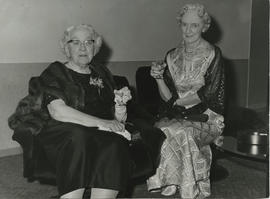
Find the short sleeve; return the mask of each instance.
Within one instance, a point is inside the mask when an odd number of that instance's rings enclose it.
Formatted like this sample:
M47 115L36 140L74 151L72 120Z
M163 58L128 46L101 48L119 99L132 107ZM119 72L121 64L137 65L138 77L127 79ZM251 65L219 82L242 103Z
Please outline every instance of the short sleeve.
M46 106L52 102L54 100L59 99L59 98L53 95L49 94L45 94L43 100L43 104Z
M66 95L64 93L63 89L55 87L54 85L54 87L50 86L45 86L44 90L43 99L43 106L47 106L50 102L57 99L61 99L66 103L68 104Z
M47 68L40 76L39 78L42 83L43 89L43 107L45 107L52 101L57 99L61 99L67 103L67 98L65 94L64 89L61 82L57 76L55 76L53 72L51 72L50 68Z

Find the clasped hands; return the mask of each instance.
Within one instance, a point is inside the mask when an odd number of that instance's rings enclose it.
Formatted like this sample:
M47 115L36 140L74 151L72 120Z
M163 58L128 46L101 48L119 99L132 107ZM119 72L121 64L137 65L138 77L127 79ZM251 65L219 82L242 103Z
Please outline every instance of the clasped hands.
M154 61L156 62L152 62L150 74L153 78L158 79L163 79L163 74L166 67L166 63L163 61Z

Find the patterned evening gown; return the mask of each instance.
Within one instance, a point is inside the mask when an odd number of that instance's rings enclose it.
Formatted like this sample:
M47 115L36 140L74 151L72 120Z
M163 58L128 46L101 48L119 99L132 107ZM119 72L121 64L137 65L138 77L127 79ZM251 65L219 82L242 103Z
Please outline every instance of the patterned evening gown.
M169 119L166 117L159 120L156 124L166 135L167 137L162 146L160 163L155 175L151 177L147 180L148 190L154 190L164 188L170 185L176 185L178 189L181 198L204 198L210 195L210 180L209 180L212 157L211 150L209 144L219 136L221 135L224 126L223 121L223 116L215 112L208 108L204 113L208 115L210 119L206 122L197 122L180 119ZM183 45L170 52L167 57L167 63L170 75L174 84L179 98L185 97L198 91L205 83L204 76L210 64L215 56L215 50L208 42L204 41L198 46L193 54L189 54L185 52ZM184 108L189 108L195 105L192 105Z

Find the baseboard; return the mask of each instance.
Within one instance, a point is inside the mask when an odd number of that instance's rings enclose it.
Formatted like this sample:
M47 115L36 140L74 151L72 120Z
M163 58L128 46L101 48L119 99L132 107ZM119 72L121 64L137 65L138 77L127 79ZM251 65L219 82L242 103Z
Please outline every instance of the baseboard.
M15 155L21 154L22 152L22 151L21 147L13 147L15 148L1 149L0 152L0 157L10 156Z

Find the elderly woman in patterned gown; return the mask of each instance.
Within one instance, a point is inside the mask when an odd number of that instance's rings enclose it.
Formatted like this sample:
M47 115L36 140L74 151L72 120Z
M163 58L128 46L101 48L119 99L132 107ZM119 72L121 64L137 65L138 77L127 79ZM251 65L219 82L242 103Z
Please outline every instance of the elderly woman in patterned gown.
M149 178L147 182L149 191L163 191L160 193L167 196L176 194L178 189L181 198L204 198L210 195L210 169L212 158L210 143L219 143L224 126L223 122L224 98L224 68L222 62L221 52L219 48L211 44L202 38L202 33L206 32L210 25L211 20L203 5L197 4L186 4L181 10L177 18L182 32L182 41L178 46L167 53L164 62L153 62L151 69L151 76L155 78L162 98L165 102L165 108L156 125L168 136L162 146L160 163L155 175Z

